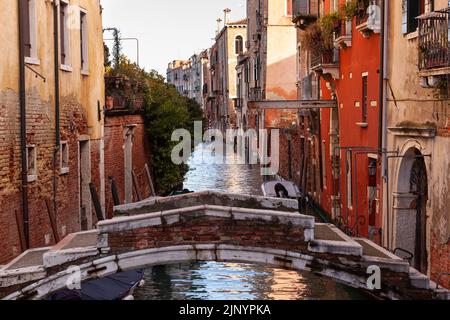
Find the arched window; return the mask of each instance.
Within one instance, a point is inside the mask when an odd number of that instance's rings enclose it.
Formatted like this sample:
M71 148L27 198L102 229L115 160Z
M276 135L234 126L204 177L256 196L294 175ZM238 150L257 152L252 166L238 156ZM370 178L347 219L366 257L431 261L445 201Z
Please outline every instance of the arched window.
M241 54L243 51L243 37L239 35L235 39L235 53L237 54Z

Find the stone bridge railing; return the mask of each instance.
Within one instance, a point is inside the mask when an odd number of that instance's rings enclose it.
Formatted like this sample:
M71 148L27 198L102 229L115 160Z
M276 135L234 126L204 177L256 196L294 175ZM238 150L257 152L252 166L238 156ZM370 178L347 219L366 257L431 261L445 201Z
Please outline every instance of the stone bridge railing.
M349 238L334 226L315 223L314 217L298 214L296 201L254 197L210 192L175 197L152 199L139 203L115 208L115 213L120 217L98 223L97 230L70 235L54 247L31 250L25 253L0 270L0 297L7 299L40 299L65 287L75 270L82 281L110 275L118 272L157 265L191 261L220 261L256 263L282 268L313 272L367 291L368 267L377 266L381 272L381 290L371 291L376 297L396 299L448 299L448 291L435 289L427 277L410 268L409 264L367 240Z

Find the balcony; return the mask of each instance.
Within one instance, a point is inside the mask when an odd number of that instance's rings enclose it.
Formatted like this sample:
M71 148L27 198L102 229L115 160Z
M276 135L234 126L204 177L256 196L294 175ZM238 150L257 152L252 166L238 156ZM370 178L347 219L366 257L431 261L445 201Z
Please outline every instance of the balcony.
M300 29L304 29L311 23L315 22L319 15L319 0L293 0L293 21Z
M358 11L356 17L356 29L366 38L370 37L371 33L376 33L376 34L381 32L381 11L380 0L376 0L374 5L370 3L373 1L365 0L360 0L358 6Z
M334 48L330 49L323 48L321 43L311 50L311 69L325 78L325 79L330 76L334 79L340 79L339 56L339 49Z
M450 74L450 59L449 18L450 7L445 9L428 13L418 17L419 25L419 68L422 79L422 85L425 87L437 87L442 80L442 77Z
M252 87L254 88L250 88L249 93L249 101L262 101L263 99L262 91L261 88L257 87Z
M335 29L335 38L334 42L337 47L344 49L352 46L352 21L344 20L342 20L339 25L339 27Z

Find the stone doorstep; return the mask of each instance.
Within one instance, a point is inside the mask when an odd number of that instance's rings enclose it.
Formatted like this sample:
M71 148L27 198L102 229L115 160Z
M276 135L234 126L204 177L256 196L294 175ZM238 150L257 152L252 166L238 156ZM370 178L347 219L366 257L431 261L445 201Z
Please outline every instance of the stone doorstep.
M280 211L248 209L205 205L198 206L159 212L130 216L120 217L105 221L99 222L97 226L100 234L111 232L118 232L154 226L163 225L163 219L166 224L178 223L180 214L201 211L200 215L206 216L231 218L232 217L237 220L246 220L254 218L261 219L272 222L274 218L278 219L284 223L292 223L293 225L300 226L306 229L310 229L314 228L315 218L311 216L307 216L295 213Z

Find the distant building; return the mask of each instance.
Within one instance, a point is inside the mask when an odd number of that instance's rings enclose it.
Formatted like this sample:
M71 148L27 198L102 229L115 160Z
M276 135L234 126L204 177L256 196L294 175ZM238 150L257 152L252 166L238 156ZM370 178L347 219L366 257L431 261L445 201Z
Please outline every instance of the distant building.
M236 102L237 96L236 68L239 55L244 53L247 36L247 20L225 23L224 27L217 34L215 43L212 48L210 54L211 89L214 103L211 107L215 116L213 127L222 130L232 127L236 127L237 121Z
M204 66L207 62L208 57L207 55L207 51L204 51L199 54L195 54L187 60L176 60L168 64L168 66L166 79L168 83L174 85L179 93L191 99L194 99L204 110L203 91L203 78Z

